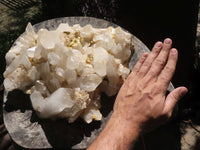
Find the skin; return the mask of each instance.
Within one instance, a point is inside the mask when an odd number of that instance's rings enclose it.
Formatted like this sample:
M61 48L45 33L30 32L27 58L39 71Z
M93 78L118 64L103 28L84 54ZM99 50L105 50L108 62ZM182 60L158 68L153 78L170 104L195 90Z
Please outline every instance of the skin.
M158 41L154 46L150 54L144 53L139 59L131 73L126 80L120 90L117 96L114 106L112 115L106 126L99 136L92 144L87 150L124 150L128 149L132 146L134 142L141 133L150 131L157 127L161 124L165 123L171 116L174 108L179 99L187 93L187 88L183 87L179 87L175 89L169 94L166 96L167 89L171 79L175 71L177 61L178 57L178 52L175 48L171 48L172 43L172 39L166 38L163 43Z

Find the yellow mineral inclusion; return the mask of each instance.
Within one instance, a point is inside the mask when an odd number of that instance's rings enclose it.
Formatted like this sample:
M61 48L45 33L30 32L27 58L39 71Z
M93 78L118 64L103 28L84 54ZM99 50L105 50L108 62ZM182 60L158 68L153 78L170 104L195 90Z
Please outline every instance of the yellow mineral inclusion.
M90 64L93 59L93 57L92 56L88 56L86 60L86 63L89 64Z
M85 44L85 42L84 38L80 37L79 38L80 42L83 47Z
M89 56L88 58L87 56L86 63L90 64L90 61L91 63Z
M75 69L77 76L80 77L80 71L79 73L78 69Z
M127 67L123 65L124 68L127 69L129 69Z
M114 55L109 48L107 51L109 53L107 54Z
M29 61L30 61L32 66L36 66L36 65L41 63L46 62L45 60L41 58L41 59L34 60L32 57L29 57Z
M83 38L79 37L75 38L66 46L70 47L74 47L76 44L81 43L82 47L85 43L85 42Z
M33 66L34 64L34 62L32 57L29 57L29 61L30 61Z
M95 119L96 119L96 116L92 114L92 118Z
M35 44L37 47L37 39L35 39Z
M91 39L89 47L90 46L91 46L96 43L92 40Z
M75 38L66 46L73 47L75 44L79 43L78 42L77 38Z
M69 35L71 33L69 31L65 31L62 33Z

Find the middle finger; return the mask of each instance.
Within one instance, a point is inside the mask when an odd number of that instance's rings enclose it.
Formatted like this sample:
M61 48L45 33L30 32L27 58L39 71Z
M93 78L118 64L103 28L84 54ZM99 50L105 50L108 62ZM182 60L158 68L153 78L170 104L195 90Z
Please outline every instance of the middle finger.
M168 38L164 40L163 49L162 47L161 51L157 57L152 64L152 65L148 73L146 74L149 76L153 77L157 77L160 73L166 64L166 62L168 58L169 53L171 48L172 43L171 39Z
M140 77L144 77L149 70L152 64L152 63L158 55L159 54L161 49L163 45L163 43L161 42L157 42L154 46L151 52L147 58L142 65L139 71L139 75Z

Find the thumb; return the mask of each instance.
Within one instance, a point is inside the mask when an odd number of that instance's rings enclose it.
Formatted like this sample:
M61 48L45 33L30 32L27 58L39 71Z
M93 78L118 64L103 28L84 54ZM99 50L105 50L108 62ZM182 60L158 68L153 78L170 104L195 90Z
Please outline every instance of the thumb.
M164 106L164 112L172 112L172 111L179 99L181 99L188 91L186 87L179 87L175 89L166 97L166 98Z

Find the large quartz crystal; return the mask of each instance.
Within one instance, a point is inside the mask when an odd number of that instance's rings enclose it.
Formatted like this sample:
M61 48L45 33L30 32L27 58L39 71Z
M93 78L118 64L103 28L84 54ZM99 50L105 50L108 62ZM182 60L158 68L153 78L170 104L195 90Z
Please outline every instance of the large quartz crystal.
M73 122L80 116L88 123L92 122L92 120L101 120L102 116L99 110L100 106L100 97L102 91L109 96L115 95L131 71L127 68L127 64L133 52L132 35L124 31L119 27L115 28L111 27L103 29L94 28L90 25L82 27L77 24L73 26L64 23L60 24L56 30L50 31L46 29L40 29L36 34L31 24L29 23L24 34L19 39L16 43L16 45L11 48L6 55L7 66L3 76L5 77L4 84L6 92L16 89L20 89L30 95L32 105L37 114L41 118L67 118L69 122Z

